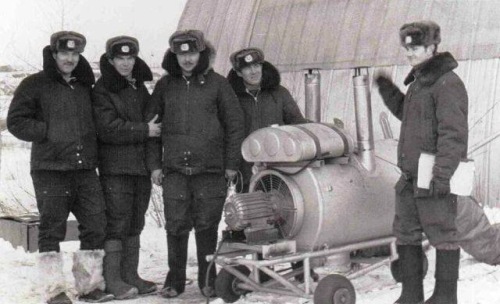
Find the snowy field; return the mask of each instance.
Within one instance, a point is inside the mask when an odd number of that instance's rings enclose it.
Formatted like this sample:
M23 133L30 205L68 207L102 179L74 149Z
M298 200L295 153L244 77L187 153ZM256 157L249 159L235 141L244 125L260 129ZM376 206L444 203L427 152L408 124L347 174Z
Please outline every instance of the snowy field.
M37 304L42 303L39 299L39 292L36 287L37 277L35 265L36 254L25 253L22 248L15 249L6 241L0 238L0 304ZM500 268L479 263L466 254L462 252L459 285L459 304L500 304ZM144 278L154 281L161 287L167 270L167 262L165 233L163 229L148 225L142 235L142 242L140 272ZM388 267L382 267L362 277L352 281L356 290L358 304L383 304L392 303L399 295L401 286L393 281ZM205 299L201 297L197 287L195 282L187 286L186 292L177 299L165 299L155 295L124 301L115 301L110 303L136 304L183 303L205 303ZM312 300L260 293L251 293L235 303L242 304L258 304L275 303L294 304L313 303ZM65 262L65 272L72 296L75 294L74 283L71 273L71 255L78 247L78 242L65 242L61 249L66 253ZM196 282L196 259L194 239L194 234L190 239L190 252L188 262L188 278ZM434 249L427 253L429 260L430 267L424 283L427 297L431 294L434 284L433 274L434 270ZM214 299L210 303L219 304L224 303L221 299ZM316 270L323 274L326 270L321 268Z

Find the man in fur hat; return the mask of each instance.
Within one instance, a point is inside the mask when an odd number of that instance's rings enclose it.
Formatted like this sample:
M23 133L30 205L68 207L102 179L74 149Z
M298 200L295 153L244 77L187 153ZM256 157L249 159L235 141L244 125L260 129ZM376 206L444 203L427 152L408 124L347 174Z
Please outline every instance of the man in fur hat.
M453 71L459 65L449 52L438 53L437 48L441 40L440 27L432 21L423 21L403 25L399 31L401 43L405 50L409 62L413 68L403 83L410 86L404 95L386 75L377 75L376 82L385 104L396 117L401 120L401 127L398 151L398 165L402 171L402 175L396 186L396 213L394 223L394 233L397 238L397 248L400 259L402 278L402 293L396 303L403 304L424 303L423 280L423 270L422 231L426 234L430 242L436 249L436 282L434 293L425 303L430 304L457 304L457 284L459 269L460 250L458 245L457 228L455 221L457 214L457 196L450 193L450 179L458 166L460 160L467 157L468 127L468 99L466 90L462 81ZM430 189L417 189L418 163L421 151L436 155Z
M100 183L96 173L97 159L97 143L91 105L91 87L94 83L94 74L87 61L82 55L86 42L85 36L75 32L62 31L52 34L49 45L43 49L43 71L25 78L17 89L9 109L7 121L9 131L20 140L33 142L31 153L31 170L40 218L38 243L39 247L38 266L44 299L49 304L63 304L72 303L66 293L68 289L65 283L63 268L63 260L59 244L65 238L67 217L71 211L79 222L80 250L74 254L72 270L80 300L92 302L102 302L110 300L114 297L103 292L105 284L102 274L102 264L106 222L104 210L105 206Z
M245 118L245 137L254 131L275 124L283 125L292 124L298 124L307 122L290 93L286 88L280 85L281 78L279 72L274 65L264 59L264 53L259 48L246 48L237 51L231 54L230 59L233 68L229 73L227 77L239 100L243 110ZM252 174L251 168L253 164L243 161L240 167L243 177L243 191L248 192L249 188L250 178Z
M214 296L213 286L216 274L215 267L210 268L207 287L205 281L208 265L206 255L213 254L217 244L218 225L221 218L227 189L226 178L233 179L238 169L240 161L240 149L244 136L243 114L237 98L226 79L211 69L211 61L215 54L213 47L206 41L202 32L197 30L176 31L169 39L169 48L161 66L169 73L157 83L151 99L163 125L161 140L151 144L148 150L148 165L152 173L153 182L163 186L168 249L168 261L169 269L161 295L168 298L176 297L184 292L185 286L188 239L191 228L195 229L198 265L198 285L204 296Z
M106 41L106 53L101 56L100 63L101 77L97 82L93 91L93 104L99 142L99 170L106 203L107 233L104 247L106 254L104 258L104 275L106 282L106 291L114 295L117 300L131 298L139 294L147 294L156 291L156 285L152 282L141 279L137 272L139 260L140 238L145 222L145 214L148 208L152 185L146 165L146 143L149 138L161 136L161 123L154 123L157 117L153 117L149 122L145 120L150 95L143 82L152 80L152 72L145 62L138 57L139 44L137 39L129 36L117 36Z

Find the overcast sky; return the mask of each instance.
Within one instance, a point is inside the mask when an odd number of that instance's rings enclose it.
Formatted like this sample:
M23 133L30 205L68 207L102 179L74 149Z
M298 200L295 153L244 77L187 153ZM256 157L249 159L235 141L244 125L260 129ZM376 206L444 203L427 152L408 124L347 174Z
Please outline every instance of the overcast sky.
M161 59L168 46L168 38L176 29L185 4L187 0L2 0L0 7L0 65L12 64L17 65L31 65L41 69L43 47L49 44L51 34L62 29L67 30L75 30L85 35L87 39L87 46L83 54L90 61L98 61L101 54L104 53L105 41L109 38L119 35L128 35L136 37L140 43L140 56L150 64L157 65L161 63Z

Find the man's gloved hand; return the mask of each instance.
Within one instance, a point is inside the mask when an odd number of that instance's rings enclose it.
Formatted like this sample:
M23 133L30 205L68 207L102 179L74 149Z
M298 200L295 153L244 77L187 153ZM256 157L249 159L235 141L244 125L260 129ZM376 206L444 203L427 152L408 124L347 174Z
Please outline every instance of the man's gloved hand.
M394 84L389 75L386 73L382 71L380 71L376 73L374 77L376 83L379 88L383 88L391 86L394 86Z
M450 180L448 179L443 178L433 177L430 183L429 190L430 191L430 195L436 196L440 198L443 198L450 194Z

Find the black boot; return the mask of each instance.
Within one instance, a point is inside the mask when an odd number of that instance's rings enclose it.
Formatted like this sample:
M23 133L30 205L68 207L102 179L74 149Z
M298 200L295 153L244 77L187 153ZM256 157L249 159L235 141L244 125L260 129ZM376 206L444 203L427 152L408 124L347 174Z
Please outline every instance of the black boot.
M124 282L121 278L121 270L122 248L122 240L109 240L105 242L104 250L105 248L105 254L103 262L103 274L105 279L106 285L106 292L110 293L114 295L116 299L120 300L133 298L137 296L138 292L137 288Z
M395 304L422 304L424 300L423 283L423 251L421 246L405 245L398 245L397 250L399 257L399 265L401 273L402 289L401 295Z
M197 249L198 273L198 285L201 292L204 296L215 297L215 291L214 287L216 276L216 269L214 264L210 269L209 272L208 286L206 286L206 279L207 271L209 264L206 258L207 255L210 255L215 253L217 245L217 229L208 229L203 231L195 233Z
M188 246L189 234L179 236L167 234L168 258L169 271L165 280L164 286L160 292L161 295L166 298L173 298L178 296L185 291L186 277L186 269L188 250Z
M139 294L148 294L156 291L157 287L155 283L142 279L138 274L139 257L140 243L140 236L134 236L126 239L124 243L122 262L121 272L121 276L124 282L131 285L137 287Z
M457 284L459 273L460 249L455 250L436 250L436 263L435 280L436 278L435 288L433 294L425 303L428 304L457 304Z

